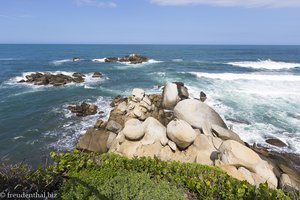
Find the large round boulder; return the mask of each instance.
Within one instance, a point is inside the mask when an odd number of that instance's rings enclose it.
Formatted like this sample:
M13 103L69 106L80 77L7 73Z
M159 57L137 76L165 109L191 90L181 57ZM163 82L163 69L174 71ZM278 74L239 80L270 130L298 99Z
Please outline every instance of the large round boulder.
M219 148L220 156L221 160L223 163L233 165L238 167L243 166L250 170L255 172L256 165L258 165L262 160L256 152L236 141L232 140L227 140L223 142Z
M123 131L122 131L126 138L130 140L137 140L141 139L144 135L145 134L143 125L142 124L140 120L132 118L134 119L129 119L125 124Z
M166 127L165 127L156 119L152 117L148 117L143 123L145 135L142 140L142 143L143 145L152 144L156 141L159 141L164 147L168 142L168 140L166 132Z
M166 83L165 87L164 85L163 96L163 100L162 104L164 108L169 109L173 109L179 100L178 92L177 87L178 86L174 83Z
M182 101L181 101L175 106L174 111L175 116L176 118L184 120L194 127L197 128L202 129L205 124L209 124L210 126L214 124L227 129L226 125L218 113L206 104L200 101L193 99L187 99Z
M172 120L167 126L167 134L170 139L174 142L175 142L178 147L182 149L184 149L186 148L193 143L196 138L196 133L195 131L188 123L183 120L182 120L174 119L176 120Z

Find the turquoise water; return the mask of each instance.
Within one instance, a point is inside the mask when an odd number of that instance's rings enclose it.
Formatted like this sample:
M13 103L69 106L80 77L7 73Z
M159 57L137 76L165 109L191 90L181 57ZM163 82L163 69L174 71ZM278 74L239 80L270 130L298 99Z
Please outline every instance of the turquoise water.
M113 96L119 95L129 95L134 87L144 88L148 92L160 92L159 86L168 81L182 81L187 85L192 96L198 97L201 90L208 95L207 103L216 109L226 121L246 142L266 145L265 138L276 137L286 142L289 147L277 150L300 153L300 46L212 46L190 45L0 45L0 159L8 159L33 163L38 163L46 158L51 150L65 151L74 148L76 142L89 126L93 126L99 115L79 118L65 110L67 106L85 101L98 104L100 110L105 111L106 118L110 110L109 103ZM63 87L35 86L16 83L28 72L61 72L69 74L76 72L85 73L88 77L87 83L79 84L71 84ZM132 53L142 54L152 59L148 63L135 65L116 63L103 63L101 59L114 56L124 56ZM90 77L92 73L98 71L103 72L106 77L100 80L94 80ZM72 63L71 58L78 56L83 60Z

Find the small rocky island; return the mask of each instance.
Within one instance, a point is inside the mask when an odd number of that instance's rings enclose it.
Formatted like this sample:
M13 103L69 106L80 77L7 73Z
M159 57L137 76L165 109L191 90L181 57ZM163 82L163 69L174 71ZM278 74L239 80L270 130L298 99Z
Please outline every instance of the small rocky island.
M84 102L79 105L72 106L68 106L67 109L71 111L71 112L76 114L76 116L81 116L79 117L84 116L93 115L97 113L98 106L97 108L97 106L93 104L89 104L85 102Z
M71 83L83 83L85 80L85 75L81 73L73 73L72 76L66 75L61 73L59 74L52 74L47 72L45 73L36 72L25 76L25 80L23 79L18 82L21 83L30 83L36 85L47 85L60 86L65 85ZM93 78L102 78L103 76L104 75L100 72L95 72L92 77Z
M244 180L252 184L257 186L261 183L267 182L270 188L292 188L300 189L299 156L293 156L294 160L290 157L276 152L270 152L255 146L251 146L241 140L238 134L228 128L226 124L217 112L205 103L204 93L201 93L200 99L194 99L189 97L188 89L181 83L166 83L162 94L145 94L144 90L139 88L133 89L132 96L123 98L119 96L112 103L113 108L110 114L108 121L98 120L94 126L88 129L77 144L77 149L86 151L103 153L108 152L113 152L130 158L147 156L152 157L156 157L164 161L174 161L194 163L215 166L219 167L230 175L240 180Z
M147 57L140 55L136 54L132 54L124 57L115 57L105 58L104 61L108 63L113 62L124 62L132 64L137 64L147 62L149 59Z

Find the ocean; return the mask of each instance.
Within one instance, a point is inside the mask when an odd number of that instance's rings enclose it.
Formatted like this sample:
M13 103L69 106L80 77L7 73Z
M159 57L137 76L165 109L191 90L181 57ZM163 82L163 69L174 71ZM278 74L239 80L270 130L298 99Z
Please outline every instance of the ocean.
M6 45L2 44L0 48L0 160L22 161L34 165L45 162L50 151L67 151L74 148L78 140L85 132L87 128L94 125L99 115L83 117L77 117L68 111L65 107L83 102L95 103L104 114L107 120L110 110L110 101L117 95L129 96L133 88L143 88L148 93L160 93L162 85L168 81L179 81L185 83L189 90L191 96L198 98L201 90L207 94L207 103L215 109L232 129L237 132L243 140L251 144L255 143L263 145L274 150L300 154L300 46L258 46L206 45ZM46 72L70 74L74 72L81 72L87 76L86 82L78 84L70 84L62 87L38 86L17 82L30 72ZM132 53L141 54L149 58L149 62L135 65L118 63L103 63L104 57L121 57ZM269 138L278 138L289 145L281 149L270 146L264 141ZM106 77L99 80L91 78L93 72L103 72ZM73 62L72 57L81 57L80 62Z

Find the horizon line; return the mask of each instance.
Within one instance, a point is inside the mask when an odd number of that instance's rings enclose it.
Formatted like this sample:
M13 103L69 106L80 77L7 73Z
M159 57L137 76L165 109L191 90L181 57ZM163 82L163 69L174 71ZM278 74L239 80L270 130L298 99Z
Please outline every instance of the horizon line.
M300 44L245 44L224 43L220 43L220 44L213 43L0 43L0 45L190 45L209 46L218 46L222 45L235 46L300 46Z

